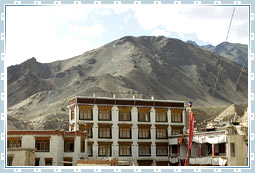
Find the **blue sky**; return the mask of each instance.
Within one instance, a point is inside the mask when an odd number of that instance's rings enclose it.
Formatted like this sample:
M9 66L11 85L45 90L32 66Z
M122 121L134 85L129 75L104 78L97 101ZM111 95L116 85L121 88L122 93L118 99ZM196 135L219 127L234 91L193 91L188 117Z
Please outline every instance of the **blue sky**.
M210 44L215 45L225 41L227 31L233 9L233 7L216 7L202 6L198 7L190 5L135 5L82 5L78 6L72 5L67 6L27 7L7 7L6 15L7 19L6 48L7 66L18 64L34 56L40 62L46 63L73 57L122 37L129 35L134 36L157 36L162 35L168 37L177 38L184 41L191 40L195 41L200 45ZM231 30L229 36L229 42L248 44L248 7L236 7Z

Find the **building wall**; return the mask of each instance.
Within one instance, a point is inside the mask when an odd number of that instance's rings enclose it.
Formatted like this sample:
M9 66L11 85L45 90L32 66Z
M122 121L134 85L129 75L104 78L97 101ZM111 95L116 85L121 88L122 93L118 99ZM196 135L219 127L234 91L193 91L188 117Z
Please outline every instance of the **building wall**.
M226 153L227 151L228 162L228 166L247 166L248 164L248 149L243 139L243 136L237 135L228 135L227 149ZM231 157L230 144L231 143L235 143L235 156Z
M138 122L138 111L137 106L133 106L131 110L131 121L119 121L119 111L117 105L105 105L108 106L113 106L111 111L112 115L112 121L98 121L98 105L93 105L93 120L79 120L79 110L77 105L75 105L76 109L75 118L76 121L72 121L72 124L74 124L74 129L79 130L79 123L93 123L93 138L88 140L93 143L93 155L92 159L98 159L98 142L112 142L112 157L118 158L118 160L127 161L132 161L136 165L138 165L137 160L145 160L149 159L153 160L153 165L156 165L156 161L168 161L168 156L156 156L156 142L163 142L168 143L168 139L156 139L156 125L167 125L168 127L167 132L168 130L168 136L171 135L172 130L171 125L185 126L185 115L186 113L183 107L182 118L182 123L171 123L171 111L168 107L167 116L168 122L155 122L156 115L155 108L151 106L150 115L150 122ZM112 124L112 139L98 139L98 123ZM119 157L119 153L118 149L119 147L118 142L132 142L132 156L126 157ZM131 135L132 133L132 139L119 139L119 131L118 124L132 124L132 130ZM138 139L138 124L151 124L151 139ZM138 142L151 142L151 156L147 157L140 157L138 154ZM100 157L100 159L108 159L106 158ZM146 107L145 105L140 107ZM186 129L184 127L183 131ZM71 118L71 114L70 115Z
M8 152L7 157L12 157L13 160L12 163L13 166L34 166L35 158L35 154L34 150L29 150L22 148L18 148L20 149L9 149Z

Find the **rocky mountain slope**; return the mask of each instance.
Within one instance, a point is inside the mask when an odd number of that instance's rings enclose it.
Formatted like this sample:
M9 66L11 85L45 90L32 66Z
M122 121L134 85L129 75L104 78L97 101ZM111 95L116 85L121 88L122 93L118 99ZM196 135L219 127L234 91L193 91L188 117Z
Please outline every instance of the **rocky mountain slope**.
M139 37L135 37L127 36L85 53L81 55L66 60L43 64L39 62L34 58L28 60L19 65L8 67L8 123L11 127L21 129L47 129L66 128L68 121L66 104L69 97L75 95L83 95L92 96L93 92L98 96L111 96L115 92L117 97L131 97L134 93L137 97L148 98L153 96L157 99L182 100L192 100L195 106L215 106L246 102L248 97L248 70L245 68L235 90L234 86L242 66L230 60L223 58L221 66L219 63L221 58L219 55L204 50L180 40L163 37L151 37L147 36ZM218 71L220 71L216 92L212 94L213 89L215 85ZM235 91L233 97L230 96Z
M238 63L242 65L245 65L245 67L248 67L248 46L243 44L235 43L223 42L216 46L209 45L201 46L200 46L202 49L210 51L222 56Z

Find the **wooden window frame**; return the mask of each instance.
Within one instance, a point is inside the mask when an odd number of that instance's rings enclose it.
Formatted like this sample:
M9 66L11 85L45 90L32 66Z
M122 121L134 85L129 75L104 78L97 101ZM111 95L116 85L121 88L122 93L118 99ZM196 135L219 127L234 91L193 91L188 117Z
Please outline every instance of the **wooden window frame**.
M71 157L64 157L63 159L64 161L73 162L73 158ZM73 166L73 164L71 163L63 163L63 166Z
M168 143L156 143L156 156L168 156ZM166 152L163 154L159 153L159 149L161 148L162 150L162 148L166 149Z
M80 109L79 112L79 120L93 120L93 110L85 109ZM88 118L88 112L90 112L90 116L92 117Z
M36 152L50 152L50 137L35 137L35 148L37 149ZM47 147L48 144L48 149Z
M108 126L110 127L101 127L103 126L100 127L99 125L98 130L98 138L105 139L112 139L112 127ZM110 136L108 137L101 136L101 130L104 129L108 129L110 132Z
M156 127L156 139L168 139L168 131L167 127L163 128ZM165 137L161 137L157 134L161 132L158 132L162 130L163 131L164 129Z
M183 134L183 128L185 127L181 126L171 126L171 135L176 135ZM181 133L174 133L174 129L175 131L177 129L181 129L180 132Z
M74 115L74 111L75 107L73 105L71 108L71 120L72 120L76 119L74 118L75 116Z
M151 131L150 127L146 128L142 127L138 127L138 139L151 139ZM144 135L140 136L141 132L142 134L141 130L147 130L148 132L148 137L144 137L142 136Z
M20 137L9 137L11 138L7 138L7 148L20 148L22 145L22 138Z
M98 121L112 121L112 107L110 106L99 106L98 109ZM108 119L104 119L102 114L103 112L105 113L109 113L108 116L109 114L109 118Z
M150 122L150 118L151 120L150 116L150 112L138 112L138 122ZM142 119L141 116L145 116L146 114L148 115L148 119L147 121L145 117L144 118L145 120Z
M132 139L132 131L131 127L121 127L120 125L119 130L119 139ZM122 130L125 129L129 130L129 137L124 137L120 135L124 133L121 133L121 131Z
M171 122L174 123L183 123L183 110L181 109L172 109L171 112ZM179 116L180 118L180 120L176 120L179 119L174 117L176 117Z
M90 138L93 138L93 124L87 124L85 128L85 125L81 124L79 124L79 130L81 131L85 131L85 129L88 133L88 137Z
M44 158L45 162L45 166L52 166L53 164L53 158ZM47 163L51 163L52 164L47 164Z
M89 142L88 141L88 157L92 157L93 155L93 143ZM85 153L85 139L83 138L81 138L81 147L80 151L81 153ZM91 151L90 153L89 151L90 149Z
M151 156L151 143L147 144L138 144L138 156L141 157L146 157ZM141 153L141 149L145 149L143 148L148 147L149 149L149 153L147 154L143 154Z
M119 157L123 157L132 156L132 143L119 143ZM129 148L129 154L121 154L121 147L125 147L123 146L128 146ZM128 148L127 149L128 151Z
M168 110L166 109L162 109L156 108L155 111L156 112L155 119L156 122L168 122L168 118L167 113ZM159 120L161 119L157 117L163 116L161 115L165 116L165 120Z
M107 156L111 157L112 155L112 143L99 143L98 146L98 156L101 157L109 157ZM109 147L110 151L109 149L110 153L108 155L106 154L102 154L100 153L102 148L100 147L104 146L107 147L105 146Z
M35 166L40 166L40 158L35 158ZM38 165L36 164L38 161Z
M64 152L74 152L75 148L75 142L74 138L64 138ZM73 146L72 148L70 147ZM72 144L74 145L71 145Z

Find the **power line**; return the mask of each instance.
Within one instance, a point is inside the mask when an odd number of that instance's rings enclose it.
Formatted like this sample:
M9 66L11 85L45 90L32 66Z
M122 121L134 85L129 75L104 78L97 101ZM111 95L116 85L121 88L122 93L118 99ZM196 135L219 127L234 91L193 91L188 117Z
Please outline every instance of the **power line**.
M227 42L229 33L231 27L232 21L234 15L235 9L235 7L234 7L231 18L227 33L226 40L225 42ZM217 85L220 72L220 70L219 68L217 75L216 80L213 91L212 96L214 95ZM222 57L221 55L219 67L221 66L222 62L223 55Z

